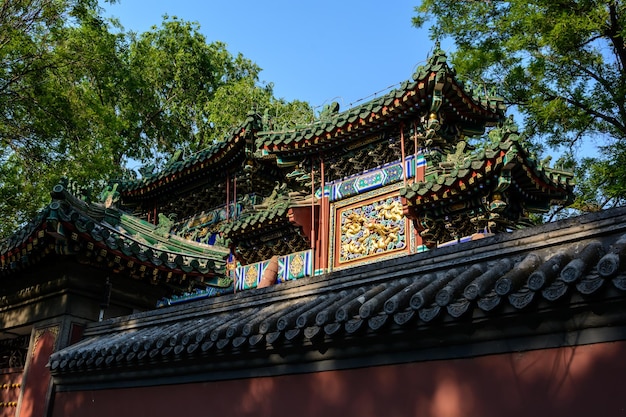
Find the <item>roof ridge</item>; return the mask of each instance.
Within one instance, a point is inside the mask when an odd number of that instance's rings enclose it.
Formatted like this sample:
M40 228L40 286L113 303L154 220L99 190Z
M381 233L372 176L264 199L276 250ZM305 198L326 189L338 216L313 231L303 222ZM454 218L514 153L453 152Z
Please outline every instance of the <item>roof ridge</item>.
M137 325L143 321L159 321L158 316L173 320L192 314L210 315L220 311L230 311L245 306L261 306L283 301L331 294L344 290L350 290L361 287L413 276L413 270L419 270L419 275L436 274L451 268L461 269L464 264L470 265L494 262L504 257L513 258L530 253L550 252L550 248L559 245L574 244L582 240L589 241L600 235L626 233L626 207L623 207L563 220L469 242L459 245L443 247L424 252L380 262L374 271L369 265L362 265L351 268L335 271L330 274L304 278L261 289L255 289L203 300L130 315L130 320ZM106 321L89 325L93 329L119 326L125 318L114 318Z

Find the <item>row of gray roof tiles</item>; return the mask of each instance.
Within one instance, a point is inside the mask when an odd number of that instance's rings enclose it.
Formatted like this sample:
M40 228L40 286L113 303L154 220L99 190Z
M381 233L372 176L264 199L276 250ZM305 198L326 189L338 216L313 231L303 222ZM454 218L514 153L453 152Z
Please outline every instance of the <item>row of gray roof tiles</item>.
M90 337L51 356L50 368L53 373L85 371L106 368L130 367L173 359L191 359L197 356L229 355L248 350L280 349L284 346L318 342L359 335L365 337L391 331L413 331L420 326L433 326L436 319L446 317L452 321L479 309L486 315L508 304L518 310L526 309L541 300L550 303L576 292L583 296L594 294L609 286L626 293L626 277L624 265L626 258L626 234L607 249L598 241L570 245L546 259L533 252L517 261L509 257L486 264L476 264L462 270L455 268L436 274L428 274L323 294L235 310L181 319L169 324L153 324L104 336Z

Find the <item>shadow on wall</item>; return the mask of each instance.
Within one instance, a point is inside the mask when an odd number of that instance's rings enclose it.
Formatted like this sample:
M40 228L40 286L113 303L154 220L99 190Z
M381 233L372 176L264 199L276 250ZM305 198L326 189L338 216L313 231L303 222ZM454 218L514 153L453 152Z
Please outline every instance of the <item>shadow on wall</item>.
M626 341L564 348L539 350L462 359L424 362L348 370L236 380L139 388L56 393L53 417L64 417L125 415L153 417L175 415L195 416L216 415L240 416L359 417L400 416L441 417L502 417L544 417L591 415L606 416L626 415L626 399L623 395L622 381L626 370Z
M279 415L320 416L434 416L441 417L472 416L497 417L532 416L626 415L626 401L621 388L626 365L622 359L626 351L626 341L565 348L540 350L445 361L436 361L353 370L324 372L307 375L277 377L269 384L263 379L247 380L247 391L242 392L241 402L231 410L233 415L275 416Z
M58 326L49 326L51 327L35 330L32 349L30 353L31 359L24 371L22 398L19 407L18 415L21 417L37 417L46 415L47 404L45 400L50 389L50 374L47 364L50 356L54 349L58 333Z

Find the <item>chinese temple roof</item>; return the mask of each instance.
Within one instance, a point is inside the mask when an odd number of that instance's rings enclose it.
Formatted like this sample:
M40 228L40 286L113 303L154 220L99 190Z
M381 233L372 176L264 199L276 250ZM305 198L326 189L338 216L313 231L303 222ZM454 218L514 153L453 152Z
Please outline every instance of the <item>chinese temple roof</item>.
M213 177L222 177L228 168L242 163L245 156L245 148L246 140L256 128L257 121L254 115L250 114L247 119L222 141L217 141L206 149L194 154L185 160L179 155L172 158L160 171L154 172L150 169L144 170L142 179L120 183L119 191L126 200L143 199L178 190L193 187L195 181L201 178Z
M49 368L59 385L78 383L121 383L125 380L151 378L160 375L193 375L203 370L218 378L226 372L245 369L248 375L255 375L254 369L277 369L291 361L355 358L359 354L401 355L408 353L431 352L476 338L480 341L495 340L506 330L507 347L511 340L551 330L541 324L550 317L558 317L559 325L572 331L588 325L589 315L612 320L613 312L622 310L626 294L626 209L620 208L548 224L381 262L374 267L365 265L283 284L105 321L88 325L83 340L52 355Z
M183 239L169 232L173 222L163 216L158 227L117 209L114 202L116 190L105 193L106 203L86 202L77 198L66 189L67 183L61 183L52 188L52 201L34 220L8 239L0 242L0 276L10 276L35 264L48 262L51 256L74 256L81 264L88 264L123 275L155 283L163 281L180 282L196 278L209 285L227 285L224 281L225 259L229 252L227 248L199 243Z
M465 130L461 133L472 134L484 131L485 126L492 126L503 118L504 107L502 99L490 93L476 89L467 89L447 63L447 59L443 51L437 47L425 66L420 66L414 74L412 81L406 81L399 87L382 96L340 113L336 104L320 116L320 120L312 124L287 131L258 131L257 147L265 152L286 156L304 155L346 146L355 141L388 129L391 124L398 124L434 112L439 112L447 123L460 125Z
M531 212L547 212L552 205L558 204L567 205L572 201L574 184L573 173L556 167L550 167L550 157L540 161L530 153L523 137L518 135L516 125L509 119L490 131L489 140L480 150L474 150L464 141L457 142L455 151L444 155L438 150L432 150L426 157L429 161L424 180L408 183L400 192L404 202L406 216L418 221L423 229L422 236L432 242L449 240L455 237L470 235L479 230L487 229L494 232L520 227L528 222L527 215Z
M425 65L419 67L413 76L413 80L403 82L400 87L361 105L339 113L338 105L332 105L321 114L318 121L289 130L274 130L269 121L253 113L227 137L208 148L185 159L176 154L158 173L152 168L143 169L141 180L120 182L119 191L125 204L150 199L166 199L172 192L180 197L198 189L199 184L221 182L228 171L234 174L243 169L243 164L253 160L263 164L269 162L280 166L290 166L301 161L303 156L315 154L321 151L338 156L346 154L353 146L360 147L366 145L363 139L383 141L382 134L407 123L407 131L417 127L408 125L413 120L437 111L445 123L459 127L463 133L470 135L483 132L486 126L493 126L504 118L504 106L502 100L483 88L470 88L457 78L454 70L448 66L445 54L438 46ZM275 178L269 175L269 191Z

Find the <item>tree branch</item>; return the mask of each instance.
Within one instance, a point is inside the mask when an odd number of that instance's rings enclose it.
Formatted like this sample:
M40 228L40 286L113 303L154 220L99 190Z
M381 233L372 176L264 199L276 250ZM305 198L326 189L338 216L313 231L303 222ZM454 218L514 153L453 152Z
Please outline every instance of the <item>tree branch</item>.
M575 61L572 63L582 72L590 77L603 87L604 91L610 96L618 109L618 112L622 120L626 120L626 110L623 93L624 79L622 74L619 79L621 84L617 86L606 79L595 73L588 68Z
M600 112L574 99L559 95L554 94L546 93L546 98L550 101L554 100L561 99L565 100L566 102L574 107L584 111L585 112L614 126L626 136L626 127L616 118Z
M626 64L626 52L625 43L622 34L622 27L620 17L617 10L615 0L609 3L609 10L610 24L606 32L607 36L611 39L615 52L619 59L620 69L623 72Z

